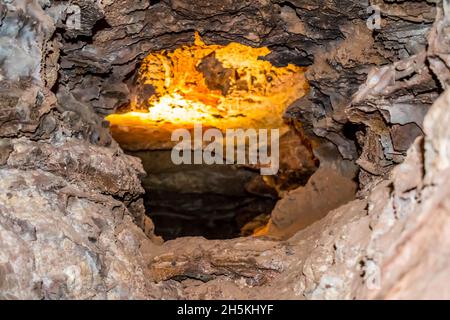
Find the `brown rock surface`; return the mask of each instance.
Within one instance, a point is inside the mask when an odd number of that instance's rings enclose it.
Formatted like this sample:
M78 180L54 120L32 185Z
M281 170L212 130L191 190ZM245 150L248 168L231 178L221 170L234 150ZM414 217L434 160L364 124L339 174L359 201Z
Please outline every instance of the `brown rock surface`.
M0 266L0 299L131 299L160 298L159 289L150 281L149 273L145 268L147 257L153 250L154 245L134 223L132 216L123 203L109 196L94 193L89 187L82 188L68 183L63 177L38 169L28 170L8 169L0 169L0 241L1 245Z
M446 146L440 143L450 138L447 124L436 121L430 131L426 130L428 140L437 142L440 147L422 154L420 139L409 152L405 162L394 169L391 179L378 184L367 199L353 201L329 213L326 217L298 233L287 241L278 242L276 249L272 247L272 241L261 239L245 239L240 241L258 247L260 240L269 248L263 253L259 253L258 257L270 256L271 263L281 267L270 271L270 283L251 283L256 274L240 274L238 278L229 274L219 274L205 283L188 286L184 289L185 296L191 298L218 298L217 291L220 286L220 295L226 297L241 297L259 299L277 298L296 299L363 299L367 298L386 299L403 299L448 298L449 293L446 285L449 269L448 258L449 254L448 234L450 225L448 195L448 178L450 173L447 166L440 168L433 165L424 172L429 181L424 185L423 160L448 157ZM211 274L207 266L229 249L234 248L239 241L220 242L221 252L196 265L188 264L190 270L202 271L196 277L201 278L202 274ZM233 255L235 265L243 266L251 260L253 270L258 270L259 260L250 259L258 250L251 250L244 255ZM448 99L449 91L434 105L427 121L449 110ZM198 239L186 239L182 242L178 240L165 244L171 250L181 244L189 246L190 242L198 246ZM165 275L187 273L166 264ZM154 268L162 268L161 256L153 261ZM186 249L179 247L180 253L171 256L182 256Z
M449 11L433 1L373 2L382 5L383 27L376 34L366 28L366 3L354 0L336 1L270 0L228 1L162 1L152 6L148 1L72 1L88 11L79 31L65 26L67 3L16 0L0 3L0 299L95 299L225 298L258 299L328 299L449 298L450 191L449 64ZM268 58L276 65L291 63L310 66L307 76L312 86L311 93L287 109L285 120L310 139L322 165L315 178L333 168L326 178L335 178L351 189L355 161L361 167L358 198L339 207L340 201L322 207L289 240L277 241L264 237L209 241L201 237L176 239L163 244L153 233L153 223L145 216L140 179L143 169L138 160L124 154L112 139L101 117L128 102L131 79L140 60L151 50L170 49L193 41L193 30L199 31L209 43L239 42L255 46L267 46L273 51ZM332 143L343 157L322 149ZM419 128L425 135L408 147ZM340 186L324 184L324 190Z
M55 30L54 22L36 1L18 1L0 3L1 10L0 37L2 42L0 82L0 299L138 299L161 298L163 291L167 289L167 298L172 295L170 287L158 288L151 280L146 265L159 240L153 236L153 224L144 214L141 196L143 192L139 177L144 172L138 160L127 155L113 142L107 129L90 107L77 100L66 90L61 90L57 96L50 90L54 83L54 76L51 70L43 71L40 66L54 67L55 59L43 54L55 49L55 43L49 40ZM3 59L4 54L9 55L7 60Z
M356 183L350 178L342 176L334 170L324 167L315 172L304 186L289 192L278 202L271 214L271 223L269 228L268 235L280 238L289 238L298 231L308 226L324 217L332 210L354 199L357 187Z

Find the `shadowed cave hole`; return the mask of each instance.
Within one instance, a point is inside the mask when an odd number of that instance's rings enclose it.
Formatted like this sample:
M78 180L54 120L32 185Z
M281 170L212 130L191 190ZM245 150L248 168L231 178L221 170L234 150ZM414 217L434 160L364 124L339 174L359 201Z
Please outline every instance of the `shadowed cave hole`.
M147 176L142 180L146 193L144 201L147 212L155 224L155 233L167 240L173 239L184 236L202 236L208 239L226 239L249 235L253 232L255 228L264 226L276 202L276 195L272 193L262 194L252 194L246 190L251 181L260 175L257 171L233 165L192 165L188 164L176 165L170 160L171 151L166 150L130 152L128 153L142 159Z
M277 66L263 58L271 52L266 48L253 48L237 43L225 45L206 45L197 34L194 45L181 47L170 51L152 52L142 61L131 79L131 103L120 107L114 114L107 117L114 137L128 154L140 158L147 174L141 181L146 192L144 199L146 211L155 224L155 233L167 240L185 236L202 236L209 239L226 239L255 234L263 234L277 201L284 193L306 184L309 178L317 169L318 161L312 153L311 145L303 135L284 122L283 115L288 107L307 93L308 85L304 76L305 68L292 64ZM254 165L220 164L174 164L171 158L171 133L178 128L192 131L192 123L201 122L205 128L215 128L224 133L228 128L248 130L275 129L281 132L279 142L279 169L276 175L262 176L259 167Z
M152 6L160 3L162 1L158 0L150 0L149 3L150 1L150 6Z

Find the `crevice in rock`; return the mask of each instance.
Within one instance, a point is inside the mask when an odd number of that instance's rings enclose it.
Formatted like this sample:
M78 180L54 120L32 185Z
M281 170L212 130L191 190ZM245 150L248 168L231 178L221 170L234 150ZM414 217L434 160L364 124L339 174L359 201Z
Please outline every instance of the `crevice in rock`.
M150 6L153 6L160 3L162 1L160 0L149 0Z
M378 30L367 28L367 2L349 0L335 1L261 0L231 1L109 1L73 0L82 10L79 29L68 25L67 3L16 0L0 4L0 238L0 249L6 258L0 262L0 298L60 299L64 298L209 299L226 297L236 299L400 298L435 297L437 292L445 294L448 273L438 271L448 265L449 229L448 179L449 72L448 14L440 1L369 1L381 8L381 24ZM174 165L170 133L181 128L193 134L198 118L222 132L239 124L245 128L280 128L280 167L276 175L261 175L262 164Z

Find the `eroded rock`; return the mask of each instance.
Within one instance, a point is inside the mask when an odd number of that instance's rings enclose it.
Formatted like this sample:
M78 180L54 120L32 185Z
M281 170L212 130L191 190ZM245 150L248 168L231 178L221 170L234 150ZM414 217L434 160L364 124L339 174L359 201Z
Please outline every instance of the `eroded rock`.
M43 2L18 0L0 4L0 115L0 297L6 299L121 299L200 298L281 299L448 298L450 207L448 198L450 157L448 69L448 11L433 1L374 2L383 9L383 25L376 35L366 27L366 2L352 1L251 0L242 2L164 1L152 6L148 1L74 1L90 12L83 18L81 31L68 30L65 8ZM306 186L291 192L297 197L282 199L272 220L284 228L302 222L291 238L279 242L263 236L211 242L200 237L179 239L162 244L153 234L154 224L145 215L139 178L143 169L139 161L124 154L111 138L100 117L128 103L132 77L140 60L150 51L173 48L193 42L193 31L199 31L207 42L224 44L234 41L254 46L268 46L273 52L266 58L281 66L290 63L310 66L307 75L312 87L310 93L286 111L288 123L312 144L290 150L292 154L313 149L322 165ZM297 155L290 155L284 167L314 172L315 159L309 152L299 164ZM359 198L353 200L355 159L361 169ZM258 194L273 195L256 180L246 188ZM212 86L223 84L223 79L210 78ZM426 138L414 140L423 131Z

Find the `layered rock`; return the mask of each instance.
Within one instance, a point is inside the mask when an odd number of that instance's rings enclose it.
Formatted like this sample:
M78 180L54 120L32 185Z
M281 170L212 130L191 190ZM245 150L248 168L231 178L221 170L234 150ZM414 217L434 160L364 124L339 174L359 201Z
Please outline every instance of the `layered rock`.
M1 48L0 96L0 299L125 299L160 298L162 293L151 280L146 264L158 241L153 235L152 221L145 217L139 176L144 173L139 160L126 155L111 138L107 128L91 107L77 100L66 90L60 90L57 97L51 90L55 83L59 43L54 39L55 23L37 1L19 1L0 2L1 21L0 26Z
M183 285L185 298L218 298L218 291L222 297L265 299L275 298L298 299L405 299L448 298L449 293L446 284L448 276L448 230L449 226L448 179L449 132L447 122L450 103L448 89L433 105L425 119L417 120L425 132L425 141L418 137L409 149L405 161L389 173L389 178L381 182L371 184L371 190L365 191L366 196L331 211L326 217L297 233L287 241L278 243L276 247L253 256L259 250L248 250L242 258L242 250L258 245L258 241L250 238L210 244L217 247L213 251L223 252L229 248L241 253L228 258L240 267L234 272L224 273L207 267L216 264L217 254L198 264L187 263L187 269L161 264L161 258L155 258L152 264L157 270L157 274L169 278L176 277ZM447 61L448 51L440 46L439 53L431 49L424 58L440 72L437 76L445 87L448 67L438 61ZM446 41L445 28L448 24L443 12L439 7L437 21L429 38L431 48L435 48ZM184 249L180 249L176 241L165 244L174 260L183 256ZM262 257L271 257L270 262L260 273ZM183 279L192 274L203 282ZM409 88L411 84L400 81L397 85ZM384 89L386 85L384 81L374 82ZM360 93L368 90L366 85L360 87ZM262 242L269 247L273 245L270 240ZM189 240L194 246L198 245L195 239ZM422 75L426 76L431 72L428 68ZM262 278L269 282L257 282ZM208 276L206 283L202 275ZM395 68L396 64L385 69ZM415 117L413 112L407 116Z
M261 0L211 2L166 0L152 6L148 1L71 1L89 14L81 15L81 28L69 28L66 22L72 15L68 10L69 2L17 1L0 2L0 298L64 299L122 298L137 299L179 298L306 299L341 298L448 298L449 234L450 229L448 192L450 134L448 126L450 95L447 88L449 71L448 4L434 1L372 2L381 6L383 13L382 28L374 33L366 25L366 1L275 1ZM112 139L101 117L128 102L133 75L140 60L151 50L170 49L193 41L194 31L199 31L207 42L224 44L235 41L254 46L269 46L273 53L268 57L274 64L310 65L307 75L312 87L310 94L287 109L286 119L310 144L322 165L314 178L319 178L325 168L338 172L349 189L354 189L355 161L361 169L359 198L343 205L337 200L317 211L312 217L296 211L294 222L305 221L292 237L283 241L251 237L220 241L208 241L202 238L184 238L163 243L153 235L153 224L145 215L140 180L143 170L138 160L126 155ZM247 189L264 193L257 181ZM293 160L285 169L302 167ZM279 192L283 181L274 181ZM299 188L292 193L304 195ZM325 193L318 192L317 202Z

